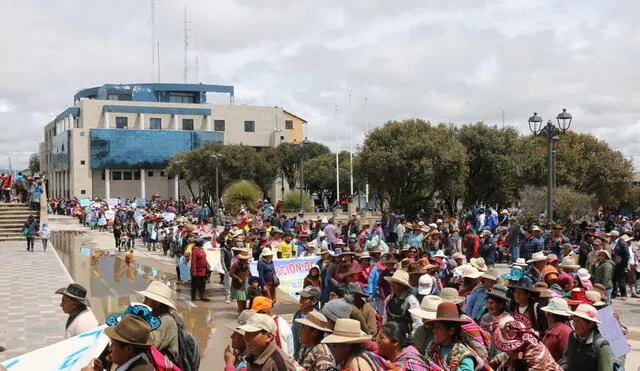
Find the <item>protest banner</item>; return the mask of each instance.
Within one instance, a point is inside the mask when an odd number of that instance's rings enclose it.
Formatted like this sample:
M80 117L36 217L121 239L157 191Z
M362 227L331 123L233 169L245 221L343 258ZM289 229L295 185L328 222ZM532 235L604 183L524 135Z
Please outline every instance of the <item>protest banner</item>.
M120 202L120 199L118 198L111 198L107 200L107 205L108 203L109 207L114 208L118 206Z
M137 205L142 207L146 207L146 200L143 198L136 198L135 202L136 204Z
M297 292L302 290L304 280L313 264L320 258L318 257L299 257L301 258L281 259L274 260L274 267L280 282L279 288L294 298L298 298ZM251 274L258 277L257 262L251 262L250 265Z
M2 362L2 365L10 371L31 371L35 370L50 371L75 371L87 366L92 359L98 357L107 345L109 341L108 337L104 334L104 330L108 325L103 325L97 328L76 336L54 344L50 345Z
M81 199L79 200L80 206L85 207L91 206L90 205L90 200L86 198L85 199Z
M597 326L602 337L608 341L615 356L620 357L630 352L630 350L620 325L617 319L613 315L614 312L612 306L608 306L599 310L598 309L597 317L600 322Z

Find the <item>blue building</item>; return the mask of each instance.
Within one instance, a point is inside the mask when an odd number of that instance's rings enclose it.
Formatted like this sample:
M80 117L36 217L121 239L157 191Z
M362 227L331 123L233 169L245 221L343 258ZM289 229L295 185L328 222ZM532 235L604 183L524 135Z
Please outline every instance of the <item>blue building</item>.
M66 109L45 126L44 141L40 147L41 170L48 181L50 196L89 198L150 198L150 194L159 194L163 198L188 196L180 191L186 188L177 177L169 179L163 170L174 154L199 148L208 143L241 144L256 147L276 146L283 142L301 141L304 137L304 120L278 107L234 106L234 87L221 85L152 83L148 84L109 84L82 90L75 95L73 106ZM214 94L228 95L229 104L211 104L206 99ZM270 195L275 198L280 198L278 185Z

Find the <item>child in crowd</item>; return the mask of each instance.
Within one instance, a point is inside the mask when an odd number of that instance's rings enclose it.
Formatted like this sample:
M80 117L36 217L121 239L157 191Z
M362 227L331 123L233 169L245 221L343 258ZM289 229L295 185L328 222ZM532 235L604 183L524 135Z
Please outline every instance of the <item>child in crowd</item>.
M264 290L264 284L261 282L259 277L253 276L248 279L249 286L247 291L249 303L249 307L250 309L253 303L253 299L258 296L265 296L267 295Z

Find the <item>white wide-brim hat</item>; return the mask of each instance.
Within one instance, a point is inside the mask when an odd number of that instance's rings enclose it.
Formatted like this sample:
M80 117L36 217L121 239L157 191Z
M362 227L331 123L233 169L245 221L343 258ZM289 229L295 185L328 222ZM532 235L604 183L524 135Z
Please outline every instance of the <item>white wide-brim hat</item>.
M424 319L435 319L437 314L437 307L444 300L440 297L435 295L428 295L423 298L421 303L420 308L409 309L409 312L417 317Z
M166 305L171 308L175 309L175 305L172 299L172 289L165 284L159 281L151 281L146 289L141 291L136 291L136 293L153 300Z
M356 320L347 318L338 318L335 323L333 333L325 337L321 342L330 344L335 343L366 343L372 339L372 335L367 335L360 330L360 322Z

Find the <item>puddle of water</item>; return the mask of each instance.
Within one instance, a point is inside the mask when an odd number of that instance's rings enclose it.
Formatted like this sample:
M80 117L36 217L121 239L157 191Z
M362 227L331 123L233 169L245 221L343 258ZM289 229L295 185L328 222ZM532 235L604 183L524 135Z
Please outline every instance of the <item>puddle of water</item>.
M85 233L71 232L52 232L51 241L56 251L75 282L82 284L87 289L91 307L99 322L103 323L110 314L122 312L132 301L142 302L142 297L134 292L145 289L149 282L154 279L162 281L170 285L174 290L178 299L175 304L178 314L183 318L186 330L196 338L200 347L202 369L220 369L220 362L215 360L207 351L213 349L212 344L220 340L215 341L211 335L215 332L214 317L214 309L196 305L181 298L188 298L190 294L189 287L175 287L175 275L160 271L152 267L136 263L126 264L124 256L95 249L94 243Z

